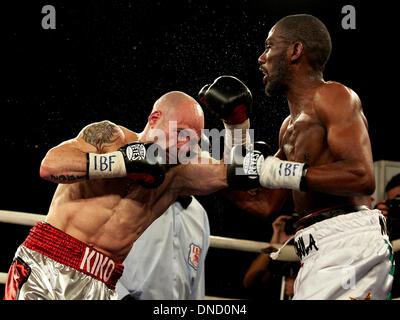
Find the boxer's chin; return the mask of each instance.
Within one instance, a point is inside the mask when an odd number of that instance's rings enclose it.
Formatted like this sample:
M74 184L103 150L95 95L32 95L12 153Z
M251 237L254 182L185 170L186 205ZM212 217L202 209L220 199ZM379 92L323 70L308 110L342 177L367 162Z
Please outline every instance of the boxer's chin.
M279 96L285 93L286 89L284 85L277 81L268 81L265 87L265 93L268 97L272 97Z

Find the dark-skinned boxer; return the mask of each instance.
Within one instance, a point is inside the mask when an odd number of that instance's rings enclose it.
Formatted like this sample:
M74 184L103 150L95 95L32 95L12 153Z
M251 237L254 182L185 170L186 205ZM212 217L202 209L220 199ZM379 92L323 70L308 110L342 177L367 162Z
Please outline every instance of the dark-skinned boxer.
M302 218L297 222L298 229L294 240L296 251L301 261L301 267L296 279L294 299L386 299L390 297L394 269L392 249L386 232L385 221L379 210L371 210L370 196L375 189L375 181L367 121L363 112L360 99L354 91L340 83L323 79L323 71L331 52L331 40L328 30L320 20L310 15L303 14L286 17L277 22L270 31L265 43L265 50L258 59L267 95L283 94L287 97L290 114L283 122L279 135L279 149L273 156L264 143L257 143L251 148L234 147L232 151L233 163L228 170L228 181L233 188L248 189L262 187L258 191L268 203L257 202L260 211L267 215L271 213L270 208L279 208L283 199L291 193L296 211ZM252 193L234 193L231 199L244 208L253 201ZM279 190L280 197L270 197L271 190Z

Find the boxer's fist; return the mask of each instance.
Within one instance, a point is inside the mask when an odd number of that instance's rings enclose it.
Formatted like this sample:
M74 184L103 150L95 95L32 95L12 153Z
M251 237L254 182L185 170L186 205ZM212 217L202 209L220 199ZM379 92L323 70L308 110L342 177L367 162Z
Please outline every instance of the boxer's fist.
M230 163L227 168L227 180L228 184L232 189L239 190L248 190L258 188L261 186L259 180L260 170L265 158L272 154L272 151L269 145L264 142L256 142L247 148L242 145L238 145L232 148Z
M131 179L138 181L139 184L147 188L156 188L164 181L166 169L165 159L159 156L159 146L151 143L146 143L134 142L121 147L118 151L122 153L125 164L126 172L126 176Z
M250 91L244 83L235 77L231 76L220 76L211 84L205 85L199 92L198 97L200 102L216 117L223 120L228 124L237 124L242 123L250 116L252 108L252 95Z

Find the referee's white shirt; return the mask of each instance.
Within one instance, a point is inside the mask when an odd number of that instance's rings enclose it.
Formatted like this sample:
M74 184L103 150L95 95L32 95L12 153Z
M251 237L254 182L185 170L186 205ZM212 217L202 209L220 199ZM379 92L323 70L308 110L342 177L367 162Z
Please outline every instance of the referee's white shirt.
M205 299L205 291L204 264L209 245L210 228L208 218L205 210L193 196L190 205L185 209L178 201L173 203L166 212L153 222L145 231L134 244L124 263L123 275L117 283L116 290L120 300L130 293L135 299L152 300L185 300Z

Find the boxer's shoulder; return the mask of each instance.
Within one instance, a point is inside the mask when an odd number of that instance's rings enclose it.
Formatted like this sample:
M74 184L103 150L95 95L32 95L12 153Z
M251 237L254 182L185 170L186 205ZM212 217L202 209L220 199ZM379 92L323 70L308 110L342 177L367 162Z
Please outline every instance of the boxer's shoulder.
M130 130L122 126L119 126L119 129L121 129L124 136L125 141L126 143L130 143L135 142L139 140L139 135L137 133Z
M79 134L77 139L95 147L97 153L103 153L110 152L117 149L123 145L127 143L127 139L126 134L122 128L114 123L108 120L102 120L104 121L96 122L92 123L84 127Z
M315 92L314 98L318 105L322 107L328 104L333 104L338 105L338 102L348 101L346 102L350 103L358 103L359 99L358 95L350 88L338 82L330 81L323 83L323 85L319 86Z
M314 99L314 108L320 119L324 121L331 120L342 118L351 117L354 112L360 110L361 104L359 97L352 89L338 82L329 81L320 86L315 92Z

